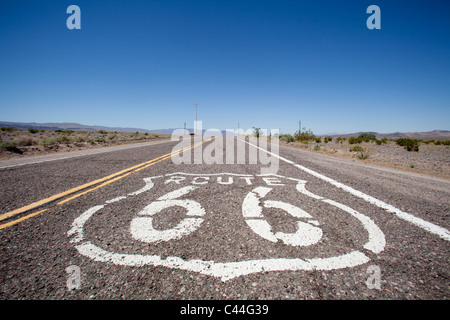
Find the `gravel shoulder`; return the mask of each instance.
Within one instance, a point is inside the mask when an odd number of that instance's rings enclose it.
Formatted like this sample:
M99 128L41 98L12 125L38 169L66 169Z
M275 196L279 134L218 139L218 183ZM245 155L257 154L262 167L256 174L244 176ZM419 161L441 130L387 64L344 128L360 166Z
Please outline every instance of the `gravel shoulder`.
M288 147L300 149L316 153L320 153L342 158L353 159L363 162L370 163L392 168L398 169L450 179L450 146L445 145L421 144L418 152L409 152L402 147L397 145L393 141L389 141L385 144L378 145L372 142L364 142L360 144L362 151L356 152L349 151L352 145L345 141L338 143L332 141L327 143L319 143L311 142L307 143L293 142L288 143L280 142L280 145ZM360 159L361 153L365 154L368 158Z
M36 154L32 154L10 157L2 159L0 157L0 169L2 169L30 164L37 164L41 163L85 156L89 156L99 154L136 148L148 147L157 144L170 142L170 140L161 138L150 142L140 142L123 144L111 146L107 145L94 146L83 148L62 148L54 152L43 152Z

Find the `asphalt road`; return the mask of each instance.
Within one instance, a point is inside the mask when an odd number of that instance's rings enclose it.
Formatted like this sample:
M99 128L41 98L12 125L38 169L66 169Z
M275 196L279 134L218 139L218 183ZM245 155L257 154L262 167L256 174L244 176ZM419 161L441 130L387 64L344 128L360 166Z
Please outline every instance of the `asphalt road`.
M239 159L238 142L235 138L234 154L223 160L224 164L187 163L189 151L198 150L219 157L221 153L211 153L214 142L208 141L184 152L184 163L175 163L170 154L180 149L178 142L157 143L93 154L88 151L82 154L33 159L17 164L0 162L1 191L0 208L0 299L275 299L449 299L449 243L450 181L295 149L280 147L278 157L244 143L246 156ZM258 162L252 164L254 151L258 151ZM264 156L271 160L270 165L261 162ZM260 170L271 166L272 173Z

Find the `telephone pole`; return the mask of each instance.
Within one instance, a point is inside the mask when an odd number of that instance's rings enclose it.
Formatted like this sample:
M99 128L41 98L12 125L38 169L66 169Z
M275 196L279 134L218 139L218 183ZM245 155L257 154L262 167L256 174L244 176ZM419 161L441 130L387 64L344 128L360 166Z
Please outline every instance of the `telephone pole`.
M198 102L194 102L195 110L195 118L194 131L195 136L197 133L197 110Z

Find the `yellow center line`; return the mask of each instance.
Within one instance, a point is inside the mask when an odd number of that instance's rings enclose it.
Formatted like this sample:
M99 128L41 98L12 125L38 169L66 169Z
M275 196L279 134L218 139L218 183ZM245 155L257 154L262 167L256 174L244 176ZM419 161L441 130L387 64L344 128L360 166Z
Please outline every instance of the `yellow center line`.
M134 169L169 155L169 153L160 157L156 158L144 163L131 167L105 177L82 185L66 191L52 196L12 211L0 215L0 221L36 208L63 197L74 193L89 187L107 180Z
M0 225L0 230L8 227L21 222L28 219L41 213L49 210L50 209L45 209L28 215L17 219L7 223Z
M80 196L119 180L131 174L146 168L170 158L174 155L188 150L212 140L214 138L210 138L192 146L180 149L164 155L148 161L134 166L120 171L103 178L90 182L66 191L31 204L4 214L0 215L0 221L37 208L59 199L90 187L99 183L102 183L95 187L58 202L57 206L61 205ZM25 220L49 210L48 208L43 210L39 211L20 218L10 222L0 225L0 230Z
M163 158L155 162L149 164L145 166L124 174L125 175L119 176L117 177L107 181L95 187L65 199L58 203L57 202L57 206L61 205L65 203L81 196L95 190L112 183L126 177L127 176L138 171L153 165L167 159L171 157L173 155L170 155L165 158Z

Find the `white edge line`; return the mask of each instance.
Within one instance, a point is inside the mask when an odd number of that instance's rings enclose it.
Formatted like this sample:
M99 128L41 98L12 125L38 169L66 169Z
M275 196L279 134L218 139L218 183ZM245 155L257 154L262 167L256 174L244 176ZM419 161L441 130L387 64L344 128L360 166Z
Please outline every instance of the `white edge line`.
M333 185L345 191L387 211L394 214L399 218L409 222L429 232L437 235L445 240L450 241L450 231L444 228L424 220L406 212L402 211L399 209L382 201L377 199L362 192L354 189L337 181L323 175L305 167L295 163L274 153L273 153L251 143L241 139L240 140L275 157L276 157L283 161L291 164L295 167Z

